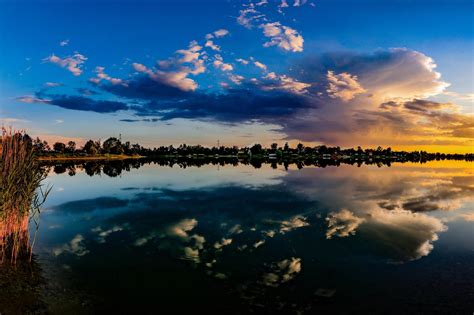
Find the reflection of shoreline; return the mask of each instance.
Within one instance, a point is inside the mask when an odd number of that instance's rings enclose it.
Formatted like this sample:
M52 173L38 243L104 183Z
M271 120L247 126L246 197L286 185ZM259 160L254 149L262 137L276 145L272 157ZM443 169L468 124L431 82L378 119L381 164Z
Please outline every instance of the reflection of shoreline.
M118 155L108 154L106 155L64 156L66 155L56 156L42 156L38 157L38 161L88 161L103 160L107 161L112 160L144 159L149 160L179 160L196 161L225 160L223 161L237 160L243 162L248 162L255 160L267 163L272 163L276 162L281 163L294 163L298 161L311 161L315 163L327 162L332 161L347 164L368 164L381 163L387 165L394 163L405 163L409 162L416 163L425 163L431 161L465 161L474 162L473 157L469 154L455 154L442 157L437 157L436 155L425 157L421 157L417 155L403 156L366 156L362 157L355 155L318 155L296 154L290 156L280 157L274 154L250 156L252 155L204 155L200 154L186 155L163 155L153 156L131 155Z
M40 157L39 156L38 161L42 162L45 161L84 161L107 160L120 160L137 159L141 159L146 157L140 156L118 155L111 155L109 156L100 156L70 157L52 157L54 156L46 157Z
M285 169L322 168L331 167L348 166L361 167L366 166L382 168L383 167L444 167L444 165L457 168L461 165L468 164L472 162L461 160L436 160L425 162L396 162L392 164L388 161L379 160L369 161L364 161L314 160L283 160L257 159L245 160L234 158L185 158L161 159L142 157L128 159L124 158L113 159L99 158L91 160L85 158L81 160L72 159L56 160L40 160L40 164L48 173L51 169L57 174L61 174L67 172L70 176L74 176L78 170L84 171L91 176L103 173L109 176L114 177L119 175L124 171L129 171L132 169L138 169L146 165L152 165L164 167L176 168L200 167L208 165L220 167L229 166L233 167L240 166L248 166L259 169L266 165L274 169Z

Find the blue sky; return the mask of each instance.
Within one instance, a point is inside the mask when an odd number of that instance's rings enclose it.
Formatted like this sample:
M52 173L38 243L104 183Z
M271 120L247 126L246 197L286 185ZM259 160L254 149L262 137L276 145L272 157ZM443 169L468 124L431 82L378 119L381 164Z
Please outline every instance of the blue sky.
M371 145L379 144L401 146L424 146L458 148L472 145L472 96L474 92L473 63L473 1L293 1L126 1L3 1L0 17L0 56L3 62L0 68L0 116L5 124L28 129L30 133L51 139L72 138L82 141L86 138L103 138L120 133L130 140L152 145L186 142L213 145L218 133L226 144L246 145L258 141L264 143L290 140L351 146L360 143ZM396 137L379 138L381 129ZM337 120L348 118L352 122L341 127ZM381 120L397 121L397 125L387 127ZM422 121L424 131L412 131ZM388 102L396 102L397 106L380 106ZM79 64L70 68L70 61L77 62L79 57ZM180 51L187 50L188 62ZM47 82L60 84L47 87Z

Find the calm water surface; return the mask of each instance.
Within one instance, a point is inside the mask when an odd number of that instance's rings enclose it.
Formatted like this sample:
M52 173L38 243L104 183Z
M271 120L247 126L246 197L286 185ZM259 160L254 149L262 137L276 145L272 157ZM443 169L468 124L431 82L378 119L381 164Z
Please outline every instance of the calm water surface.
M301 313L448 313L471 314L474 310L474 169L469 162L432 162L425 164L397 164L387 167L343 165L339 167L291 169L272 169L268 164L259 169L247 166L162 167L150 164L112 178L106 175L90 176L80 171L74 176L51 173L46 181L54 187L41 215L40 228L34 250L34 264L30 267L19 266L0 280L18 282L17 286L7 283L8 293L3 297L28 296L11 305L0 304L5 313L19 307L25 312L33 310L59 314L78 313L179 313L187 312L296 314Z

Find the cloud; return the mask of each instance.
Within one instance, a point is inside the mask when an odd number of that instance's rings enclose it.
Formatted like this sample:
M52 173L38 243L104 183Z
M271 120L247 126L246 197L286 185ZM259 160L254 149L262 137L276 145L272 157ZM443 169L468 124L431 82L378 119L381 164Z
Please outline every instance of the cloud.
M394 262L404 262L419 259L429 254L433 248L433 242L438 240L438 233L448 230L440 219L428 216L421 213L415 213L405 210L388 210L375 208L368 210L365 214L365 218L358 217L352 212L345 209L338 212L330 213L327 218L328 224L328 229L325 236L330 240L333 236L346 237L355 234L356 230L359 230L367 236L375 239L375 241L384 245L385 250Z
M242 76L241 75L237 75L233 74L234 75L230 75L229 78L234 84L239 85L246 79Z
M295 7L304 6L302 5L306 4L307 0L294 0L294 2L293 6Z
M294 52L303 52L303 47L304 39L296 30L289 27L283 25L279 22L275 22L271 23L267 23L260 26L263 30L264 37L269 37L271 41L264 43L264 47L278 46L284 50Z
M263 118L267 121L278 118L285 117L294 113L300 108L304 108L309 106L304 97L288 93L274 91L270 92L260 91L257 88L247 89L245 85L242 89L227 89L225 93L207 94L195 94L180 102L166 101L152 102L144 106L134 108L139 115L159 115L163 121L175 118L189 118L214 119L219 121L232 122L243 122Z
M384 210L380 210L371 212L371 218L367 223L366 227L370 232L373 229L380 231L377 235L379 241L384 243L389 249L395 262L402 262L419 259L429 254L433 248L433 242L438 240L438 233L446 231L447 227L439 219L420 213L413 213L409 211L401 210L390 211Z
M98 95L101 94L93 90L86 88L76 88L76 92L77 90L80 94L88 96L94 95Z
M89 252L85 247L83 244L84 238L81 234L77 234L70 242L65 244L60 247L57 247L53 249L53 253L56 257L64 253L70 253L77 256L83 256L89 253Z
M309 222L306 222L306 218L300 215L298 215L286 220L281 222L280 233L284 234L291 231L302 227L309 226Z
M198 86L196 82L187 76L193 71L187 67L180 67L173 71L166 71L158 70L154 72L148 69L143 72L148 74L151 79L160 83L166 86L174 87L179 89L183 91L194 91ZM135 69L141 69L143 65L134 64Z
M230 245L232 243L232 239L228 238L230 239L222 238L221 241L215 243L214 246L215 249L219 250L226 246Z
M426 113L434 110L435 111L446 109L457 109L457 106L451 103L441 103L433 101L417 99L413 99L415 100L408 101L401 103L400 104L406 109L413 111L422 113ZM381 106L383 107L383 103Z
M236 61L244 65L246 65L250 62L249 61L241 58L237 58Z
M57 65L63 68L65 68L69 71L75 76L78 76L82 74L82 66L87 59L84 55L77 53L74 54L74 55L61 58L53 54L50 56L43 59L43 61L52 63Z
M205 38L206 40L210 40L214 38L219 38L224 37L230 34L228 30L224 29L220 29L218 30L217 30L212 33L206 34Z
M211 49L216 51L220 51L220 46L216 45L212 40L207 40L205 43L205 47L207 47L211 48Z
M292 68L293 76L303 82L313 82L308 89L309 94L314 96L311 101L313 106L281 122L283 127L281 131L287 134L289 139L323 142L330 145L348 146L356 143L366 146L376 145L429 144L436 140L450 145L467 145L473 142L472 115L459 113L457 105L425 100L442 92L449 84L441 80L440 74L435 71L435 63L431 58L421 53L403 48L395 48L387 50L379 50L371 54L337 53L330 53L304 58Z
M339 98L344 101L348 101L354 98L358 94L366 92L366 90L361 86L357 80L357 77L345 72L335 75L333 71L328 71L327 75L327 79L329 83L327 91L328 95L333 98Z
M273 72L270 72L265 76L263 81L257 83L261 89L266 91L275 90L287 91L291 93L301 94L306 93L308 88L311 87L311 84L300 82L293 78L286 75L278 75Z
M62 47L66 46L68 45L70 41L69 39L64 39L66 40L63 40L58 44Z
M183 91L193 91L197 89L198 85L194 80L189 77L191 74L195 76L205 72L206 68L203 59L201 59L202 53L202 48L196 41L191 41L187 49L181 49L176 51L176 56L167 60L161 60L157 62L158 68L156 69L151 69L140 63L133 63L132 65L135 71L149 76L149 78L161 84L161 85L179 89Z
M192 230L197 226L198 222L197 220L193 218L194 219L184 219L173 225L168 228L168 235L172 236L176 236L181 238L184 239L189 239L189 237L188 232Z
M117 78L110 77L109 75L104 72L105 68L103 67L98 66L95 68L96 76L96 77L88 80L94 84L98 84L103 80L110 82L112 85L116 85L120 84L126 86L127 86L127 84L124 80Z
M448 85L435 70L436 65L430 57L418 52L403 48L396 48L361 54L344 52L332 53L304 57L290 67L289 73L280 74L269 71L266 65L254 59L235 59L241 64L252 63L264 72L261 78L247 78L233 72L236 66L225 62L221 55L209 56L196 41L192 41L186 49L177 50L172 58L157 61L155 65L149 67L140 63L133 63L134 73L125 79L114 78L105 73L102 67L96 69L97 76L94 80L96 88L127 100L108 104L97 103L102 101L74 96L36 94L17 99L24 102L50 104L72 109L105 112L129 109L134 114L145 118L134 118L129 120L151 121L181 118L233 123L255 121L277 127L279 132L286 134L287 138L342 146L351 145L356 141L363 145L405 144L438 143L457 145L466 145L474 141L474 128L471 115L461 113L456 105L426 99L442 92ZM222 87L219 91L199 89L194 77L206 71L208 65L225 73L227 81L219 79ZM265 23L264 32L271 38L284 35L282 24L277 23Z
M46 87L56 87L64 85L62 83L52 82L47 82L43 85Z
M25 103L38 103L58 106L66 109L86 111L91 111L101 113L109 113L116 112L122 110L126 110L130 107L123 102L113 101L95 100L81 96L57 95L43 95L39 97L25 96L19 97L15 100Z
M466 214L462 215L462 216L464 219L465 220L469 222L474 222L474 213L470 213Z
M272 267L272 272L263 274L263 283L268 286L277 287L284 283L285 283L295 278L301 271L301 258L291 257L293 258L283 260L274 264Z
M49 104L50 100L49 100L34 96L30 96L26 95L28 96L21 96L16 98L17 101L24 103L40 103Z
M222 56L218 54L214 55L215 59L213 63L214 67L223 71L231 71L233 70L233 66L230 64L224 62Z
M122 110L126 110L130 107L123 102L113 101L94 100L89 98L78 96L55 95L50 97L52 98L46 103L68 109L78 110L85 111L91 111L101 113L109 113L116 112Z
M100 198L90 199L78 200L65 203L52 207L52 210L63 213L72 213L89 212L97 210L105 210L125 207L129 204L127 200L120 199L113 197L98 197Z
M188 246L183 249L184 253L184 259L187 260L197 263L199 263L200 262L199 251L198 249L195 249L191 247Z
M267 66L264 64L258 61L254 61L254 65L264 71L267 71Z
M229 232L231 234L239 234L243 232L243 231L240 224L238 224L234 225L231 229L230 227Z
M458 100L474 102L474 93L461 93L450 91L444 91L443 94L454 98Z
M346 209L342 209L341 211L337 212L333 212L328 215L326 219L328 223L328 229L326 233L326 238L330 240L333 236L346 237L350 235L354 235L358 226L366 220L355 216L354 213Z
M251 6L246 8L239 10L239 15L237 18L237 23L243 26L248 29L251 29L254 25L253 26L254 21L258 21L266 16L262 14L261 14Z
M357 77L358 83L366 89L368 93L372 93L374 98L381 102L385 101L402 99L409 100L416 98L422 99L442 93L449 84L441 80L441 74L435 71L436 65L432 58L420 52L403 48L393 48L386 50L380 50L367 54L359 54L344 52L330 53L304 58L294 71L300 73L303 81L318 82L326 81L328 70L337 73L345 72Z
M147 75L137 75L127 81L127 86L120 85L104 84L98 85L98 88L121 97L129 98L134 100L139 99L143 100L170 99L174 99L174 98L190 96L192 91L188 90L183 90L182 87L178 87L174 85L167 84L166 80L156 80Z
M214 36L217 38L223 37L228 35L229 33L229 31L225 29L219 29L214 32Z
M289 6L287 2L287 0L281 0L280 4L278 6L278 12L283 13L283 9L288 8Z
M98 242L101 243L105 243L108 236L113 233L119 232L124 230L124 227L116 225L114 225L114 226L106 230L104 230L99 226L91 230L93 232L98 234Z

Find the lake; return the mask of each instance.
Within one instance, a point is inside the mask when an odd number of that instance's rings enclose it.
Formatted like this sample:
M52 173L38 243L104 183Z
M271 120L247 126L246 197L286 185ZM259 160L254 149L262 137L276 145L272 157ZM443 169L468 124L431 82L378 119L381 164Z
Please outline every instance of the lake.
M379 167L375 165L289 168L264 164L259 168L248 165L163 166L152 163L117 171L56 168L56 173L51 169L45 182L52 190L42 211L31 265L20 263L14 268L5 267L1 280L0 314L29 312L62 314L77 313L251 313L285 314L318 313L443 313L472 314L474 309L474 170L472 162L454 161L433 161L424 164L410 163Z

